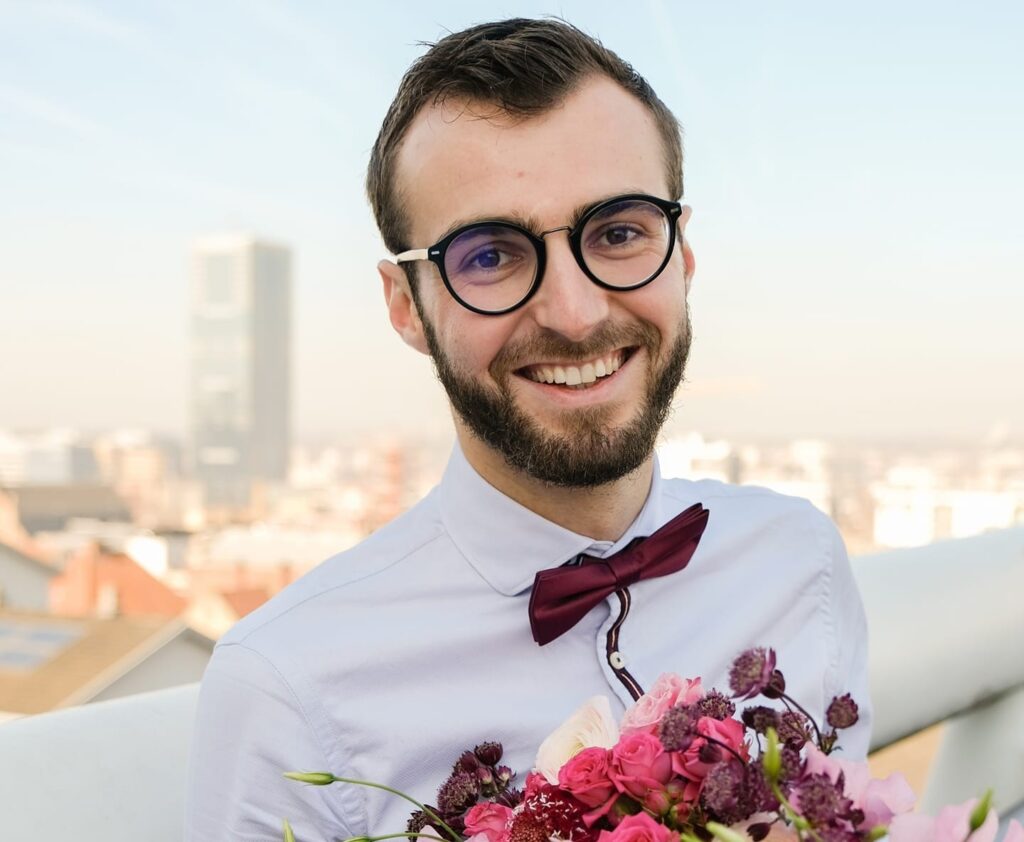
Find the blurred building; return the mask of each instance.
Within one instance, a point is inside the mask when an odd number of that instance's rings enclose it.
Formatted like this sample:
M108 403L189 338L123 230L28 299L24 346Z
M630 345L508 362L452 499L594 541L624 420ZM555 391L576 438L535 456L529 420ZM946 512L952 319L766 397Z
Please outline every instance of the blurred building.
M213 641L176 619L162 617L62 618L42 613L0 610L0 720L164 688L199 680L212 653Z
M157 616L173 618L182 614L186 606L186 601L127 555L110 551L95 542L71 556L66 563L63 572L50 582L50 610L55 615L75 617Z
M198 240L193 251L192 274L190 358L191 384L190 407L191 467L201 486L207 515L213 521L252 517L263 486L286 482L290 439L291 357L291 252L287 248L249 236L219 236Z
M63 485L96 483L99 479L98 467L90 444L82 439L75 430L60 428L30 433L18 434L0 430L0 485L12 486L31 485Z

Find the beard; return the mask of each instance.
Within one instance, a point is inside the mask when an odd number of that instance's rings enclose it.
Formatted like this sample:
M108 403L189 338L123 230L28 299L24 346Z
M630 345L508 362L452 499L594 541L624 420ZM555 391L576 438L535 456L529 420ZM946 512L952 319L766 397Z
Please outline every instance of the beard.
M488 388L458 369L440 346L434 327L423 318L424 333L437 375L454 409L472 433L500 454L509 466L547 484L564 487L595 487L617 480L638 469L653 452L657 437L671 410L674 393L683 379L691 342L689 310L687 305L678 335L659 371L654 369L662 344L661 334L646 321L632 325L603 324L584 342L572 343L550 330L530 340L503 348L488 368L498 388ZM585 407L564 415L562 432L551 432L519 407L514 399L511 379L526 360L551 359L585 361L622 347L645 350L652 366L647 373L644 394L634 417L620 426L611 424L612 406Z

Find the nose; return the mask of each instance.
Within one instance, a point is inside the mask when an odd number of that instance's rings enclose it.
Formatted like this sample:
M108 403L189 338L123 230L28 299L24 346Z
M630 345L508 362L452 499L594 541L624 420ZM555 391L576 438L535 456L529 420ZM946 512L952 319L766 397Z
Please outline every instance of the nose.
M577 262L569 244L568 237L560 234L546 237L546 266L540 284L531 303L534 319L538 325L558 333L573 342L579 342L586 338L597 325L606 320L609 314L608 293L589 279Z

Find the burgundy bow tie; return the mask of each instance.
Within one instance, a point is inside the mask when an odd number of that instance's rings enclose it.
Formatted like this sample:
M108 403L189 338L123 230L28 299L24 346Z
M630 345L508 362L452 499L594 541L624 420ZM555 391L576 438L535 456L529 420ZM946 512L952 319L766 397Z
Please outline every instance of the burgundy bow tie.
M621 550L604 559L583 555L581 565L541 570L536 575L529 607L531 627L535 641L542 646L552 641L573 627L595 606L616 591L644 579L659 577L681 570L688 564L706 527L709 512L698 502L675 517L646 538L637 538Z

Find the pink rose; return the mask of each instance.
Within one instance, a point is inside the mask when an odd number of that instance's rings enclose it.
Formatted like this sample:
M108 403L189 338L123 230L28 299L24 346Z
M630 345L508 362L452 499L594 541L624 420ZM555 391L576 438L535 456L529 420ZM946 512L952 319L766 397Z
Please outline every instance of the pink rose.
M903 814L895 817L889 827L889 842L994 842L998 829L998 817L995 811L990 809L982 826L968 835L970 828L970 815L978 800L972 799L962 804L943 808L935 818L919 814ZM1012 821L1003 842L1020 842L1024 837L1024 831L1017 821Z
M486 842L507 842L513 815L512 809L506 806L490 802L481 802L472 807L465 816L465 826L467 834L473 836L482 835L486 837Z
M611 806L618 794L615 785L609 776L610 750L598 747L592 747L583 750L570 759L558 772L558 786L572 795L587 808L602 808L602 815Z
M635 731L622 737L612 749L609 776L619 791L643 801L651 790L662 790L672 776L672 757L665 749L658 738L644 731Z
M837 782L840 774L844 774L844 793L854 802L854 806L864 811L865 817L858 829L868 830L879 825L889 825L894 816L912 811L916 799L912 789L902 774L894 773L884 780L872 778L867 763L841 759L823 753L809 742L806 749L807 772L811 774L826 774L833 783Z
M621 723L621 730L644 729L656 734L658 724L666 711L678 704L691 704L704 696L700 678L692 680L683 678L673 673L663 673L658 678L650 691L646 693L631 707L626 712Z
M597 842L678 842L679 834L664 825L660 824L647 813L642 812L625 818L611 831L602 831L598 837Z
M698 719L697 730L700 735L711 738L731 749L743 759L749 759L749 752L744 740L745 729L742 723L732 718L720 720L705 716ZM701 783L717 760L710 763L700 760L700 751L707 744L707 740L697 737L685 752L672 752L674 771L692 782ZM692 792L688 792L688 797L697 795Z

